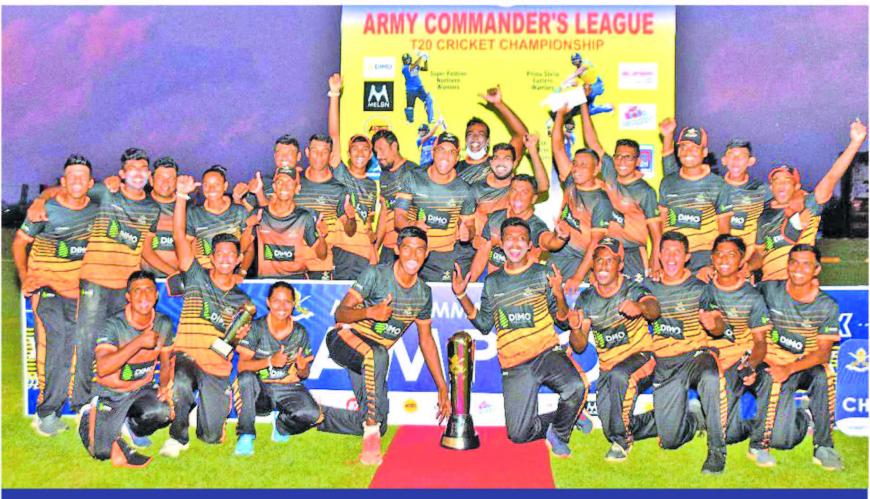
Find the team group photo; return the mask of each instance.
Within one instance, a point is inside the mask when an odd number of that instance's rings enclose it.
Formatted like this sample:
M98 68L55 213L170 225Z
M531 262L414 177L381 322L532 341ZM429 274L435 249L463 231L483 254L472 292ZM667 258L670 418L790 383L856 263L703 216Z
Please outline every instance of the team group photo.
M3 488L868 488L868 84L867 7L509 6L351 6L241 7L3 6Z

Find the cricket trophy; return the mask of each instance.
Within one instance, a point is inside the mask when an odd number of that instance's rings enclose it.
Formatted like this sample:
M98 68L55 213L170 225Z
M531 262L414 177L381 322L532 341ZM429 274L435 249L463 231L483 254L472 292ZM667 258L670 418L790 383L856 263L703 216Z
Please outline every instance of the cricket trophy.
M468 450L480 447L479 438L474 429L470 411L471 387L473 376L475 342L469 333L460 330L449 339L447 347L451 405L452 411L444 434L441 439L441 446L449 449L460 450Z
M245 301L236 312L227 328L223 339L219 338L215 339L210 348L212 350L225 358L229 358L234 349L233 343L239 330L246 325L250 323L256 314L256 307L251 301Z

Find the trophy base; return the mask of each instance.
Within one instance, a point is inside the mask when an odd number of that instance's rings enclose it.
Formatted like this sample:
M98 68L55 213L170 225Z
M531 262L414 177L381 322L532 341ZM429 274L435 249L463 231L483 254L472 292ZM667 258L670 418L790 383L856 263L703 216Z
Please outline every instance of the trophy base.
M232 346L221 339L215 339L210 348L213 351L218 354L227 359L231 356L234 349Z
M479 438L474 429L472 420L470 415L464 415L460 416L451 416L444 434L441 439L440 443L442 447L454 450L469 450L478 448L480 444Z

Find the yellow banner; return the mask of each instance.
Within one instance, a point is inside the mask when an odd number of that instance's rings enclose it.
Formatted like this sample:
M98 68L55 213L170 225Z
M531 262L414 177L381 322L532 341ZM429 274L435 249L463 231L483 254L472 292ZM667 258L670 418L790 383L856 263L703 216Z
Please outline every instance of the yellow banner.
M591 87L593 118L602 144L611 154L617 138L630 138L640 142L643 160L642 171L655 188L660 179L652 167L659 163L661 147L657 123L663 118L674 114L674 76L675 16L673 7L496 7L476 6L426 7L367 7L343 7L342 20L341 66L345 90L341 101L342 150L353 133L366 133L377 127L389 127L399 137L402 155L418 163L421 159L417 143L420 125L443 121L449 131L463 138L467 120L473 116L481 117L491 128L490 146L511 140L508 128L480 95L498 84L504 101L523 120L530 132L539 135L544 165L551 165L550 129L552 124L549 106L542 104L558 90L570 92L578 53L583 73L580 78ZM578 114L574 142L566 145L572 151L583 145ZM561 189L552 181L549 204L561 201ZM559 208L539 205L537 212L554 213ZM526 157L518 171L531 173L531 167Z

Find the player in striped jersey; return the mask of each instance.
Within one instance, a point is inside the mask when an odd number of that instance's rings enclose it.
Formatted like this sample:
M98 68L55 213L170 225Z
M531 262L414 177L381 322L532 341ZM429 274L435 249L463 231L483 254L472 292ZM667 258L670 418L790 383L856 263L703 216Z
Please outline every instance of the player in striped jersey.
M154 272L157 277L164 277L178 272L178 264L174 247L174 240L172 236L172 222L175 205L175 196L178 166L174 159L168 156L159 158L153 162L152 187L150 195L160 208L160 212L157 223L157 229L151 241L151 248L161 263L158 268L143 261L142 268Z
M574 424L584 406L588 390L588 383L580 367L575 364L561 347L554 326L571 330L570 342L575 351L583 351L587 338L580 333L578 314L569 311L562 287L562 277L555 265L550 275L546 267L531 260L528 255L532 246L530 226L523 220L515 217L504 220L500 228L506 260L504 268L485 277L479 310L465 294L471 275L464 275L457 263L453 274L452 288L472 324L483 334L489 334L495 326L498 357L502 372L505 416L508 438L515 443L523 443L543 438L556 457L568 458L571 452L568 444ZM559 402L554 412L538 415L537 394L542 384L559 394Z
M309 163L301 180L299 193L295 197L296 203L300 206L316 212L322 216L329 229L326 239L329 248L325 259L311 258L307 263L309 278L317 280L328 280L333 278L335 268L334 257L334 246L341 237L352 237L356 231L356 214L347 189L334 175L329 163L334 144L330 136L322 134L315 134L310 137L308 145L305 150Z
M708 286L691 274L686 265L690 258L688 238L680 232L670 231L663 234L660 250L662 273L660 282L648 278L644 284L658 300L661 315L653 324L653 340L652 349L656 362L653 381L655 418L661 448L676 449L692 439L696 430L707 429L707 457L702 467L702 473L718 474L724 471L726 454L724 434L727 418L727 400L725 392L725 381L718 366L716 354L708 348L707 330L715 335L723 334L726 324ZM700 407L688 401L688 389L695 389L700 399Z
M850 142L812 192L808 193L801 190L801 180L798 170L788 165L783 165L773 169L768 176L773 198L760 216L755 244L756 250L749 262L751 270L761 269L763 274L762 280L785 280L787 276L787 266L789 250L797 243L814 245L824 206L831 198L835 187L848 169L867 136L867 127L857 119L850 126ZM803 201L803 210L794 214L794 203Z
M639 143L630 139L619 139L616 143L613 156L608 155L600 143L586 103L580 105L584 141L592 149L601 157L601 172L605 182L605 190L613 208L613 214L608 233L622 243L625 253L623 274L639 282L650 273L658 273L660 269L658 252L662 231L662 224L655 191L643 178L643 174L638 170L641 161ZM566 168L559 172L561 179L566 179L571 172ZM649 259L645 258L648 241L651 248Z
M809 425L813 426L813 462L828 470L843 470L842 457L834 450L833 433L835 403L835 374L829 363L834 342L839 342L839 309L836 301L819 288L817 278L821 271L820 251L812 245L797 244L789 251L787 269L788 279L784 281L774 280L761 282L759 289L767 304L773 328L767 339L767 354L765 359L772 381L769 400L764 420L764 443L775 449L790 449L798 445L806 436ZM806 389L810 404L807 411L798 411L794 402L795 391Z
M295 279L306 279L308 263L315 258L322 259L326 257L328 248L325 240L328 230L322 216L311 210L298 206L294 199L300 188L296 170L280 168L274 174L274 191L267 205L255 219L258 263L257 277L283 277Z
M471 259L460 259L462 242L470 242L474 237L474 199L470 186L457 175L454 167L458 156L459 141L453 134L443 133L439 136L433 151L435 162L425 170L414 171L407 176L401 190L397 195L395 206L397 227L415 226L427 232L429 255L420 271L420 276L426 281L449 282L454 262L458 260L466 273L470 267ZM416 213L416 221L410 222L408 213L412 211Z
M211 267L210 257L212 250L211 241L216 234L227 233L240 240L244 258L242 268L246 269L254 257L251 242L251 230L247 226L248 213L243 206L233 203L231 198L225 194L229 185L226 176L226 169L220 165L213 165L203 173L200 186L204 199L203 205L188 205L186 233L188 243L192 246L195 257L201 266L208 271Z
M158 429L168 425L173 416L171 389L173 377L172 348L174 332L171 320L154 309L158 296L154 275L147 271L135 271L128 279L126 294L128 304L123 311L111 317L101 327L96 339L95 358L95 396L81 418L79 432L82 442L90 455L99 460L111 460L112 466L127 467L144 467L152 460L131 449L121 436L124 425L128 425L131 433L142 436L149 435ZM153 381L158 360L160 364L159 388Z
M439 423L450 414L450 405L440 357L431 329L432 290L418 275L428 252L426 234L418 227L406 227L400 230L398 240L398 260L393 264L383 264L365 269L344 297L335 314L337 327L327 332L325 341L331 357L336 363L347 369L359 409L355 411L323 406L324 420L318 429L322 431L363 436L361 462L368 465L376 465L381 463L380 436L386 432L389 406L386 378L389 367L389 349L405 332L412 323L416 325L420 348L438 391Z
M224 440L226 418L230 409L230 392L229 377L232 370L232 362L210 348L215 339L223 338L234 314L249 298L237 285L235 270L242 260L239 240L231 234L219 233L211 241L212 250L210 257L212 268L208 271L199 264L190 245L177 243L176 250L181 274L177 277L183 286L183 302L174 347L176 354L173 399L176 415L170 427L170 436L161 449L160 454L169 457L176 457L189 446L189 414L197 404L197 437L208 444L220 443ZM173 235L176 241L186 241L186 225L187 202L198 185L190 175L178 176L175 211L173 222ZM250 323L240 328L236 338L241 341L250 329ZM196 390L200 393L197 401Z
M418 165L408 160L401 155L397 136L392 131L386 130L379 130L372 137L372 142L381 170L380 178L381 194L384 199L384 209L379 217L384 220L379 225L379 230L375 246L379 253L379 263L393 263L397 257L395 251L398 232L395 222L394 202L406 175L419 169Z
M60 418L61 410L67 397L75 335L75 319L79 288L79 275L93 221L97 214L97 207L86 194L93 185L90 160L74 153L65 162L60 193L45 203L46 221L36 222L27 217L16 235L11 249L24 296L30 297L35 319L36 353L39 394L33 426L39 434L52 436L69 428Z
M534 214L534 203L537 196L538 186L535 178L525 174L513 176L507 198L507 208L491 213L483 226L470 272L472 281L477 281L486 269L489 274L503 267L505 260L505 255L501 245L501 234L500 229L502 222L508 218L517 217L527 222L530 226L532 247L530 251L530 258L537 263L542 250L557 251L564 246L569 238L568 228L563 220L558 221L553 232L549 231L547 225Z
M592 265L592 248L606 235L613 216L613 210L609 198L596 179L600 166L600 158L594 150L587 148L577 149L572 160L566 153L562 145L563 122L567 106L557 110L552 136L553 156L559 172L570 172L563 182L564 192L560 215L560 219L565 220L569 228L570 238L567 244L560 250L550 253L549 262L555 264L567 278L566 291L570 293L578 289Z
M490 171L490 162L492 158L489 154L490 127L478 117L473 117L466 123L465 142L465 158L457 163L456 168L459 177L471 185L485 178ZM519 159L523 157L523 139L529 132L522 121L502 99L500 86L486 90L486 94L480 94L508 126L511 136L510 143L517 153L515 157Z
M660 317L659 303L650 291L637 282L625 278L622 272L624 251L618 239L606 237L599 242L593 253L593 279L590 286L580 294L574 308L581 312L581 334L594 338L601 373L597 381L596 402L604 433L611 446L604 458L609 461L624 461L634 441L656 436L655 412L634 415L637 396L652 386L652 374L656 364L652 354L652 339L649 334L647 321L654 321Z
M286 281L278 281L271 285L267 296L268 314L253 322L250 333L235 347L239 355L238 366L238 376L234 385L238 397L236 403L239 420L236 431L239 436L235 451L235 455L253 455L253 442L256 436L255 425L258 401L262 401L273 413L273 429L271 439L278 443L286 443L291 435L302 433L320 422L323 416L319 406L302 382L309 374L311 363L314 359L306 329L292 318L296 300L296 290ZM281 169L275 173L276 195L280 189L277 185ZM294 173L296 169L285 169Z
M732 444L751 438L748 456L762 467L773 466L775 461L762 441L763 416L766 412L766 406L760 406L769 398L770 378L762 364L767 351L765 337L771 328L768 310L761 295L746 281L741 271L746 249L743 239L736 235L725 234L717 237L712 250L714 273L710 285L713 299L718 305L728 325L721 337L710 341L710 346L717 349L719 365L725 376L728 401L728 418L726 428L726 442ZM741 419L740 399L745 392L752 392L759 403L756 418L749 420Z
M723 202L724 180L711 172L710 167L703 162L708 153L706 131L702 128L690 126L682 128L677 139L677 151L680 167L677 169L677 158L674 153L673 133L663 137L662 159L665 175L659 187L659 205L665 231L676 230L688 237L691 257L688 268L706 282L712 270L710 266L710 250L717 235L730 232L731 207ZM677 128L674 122L672 128L666 128L672 132Z

